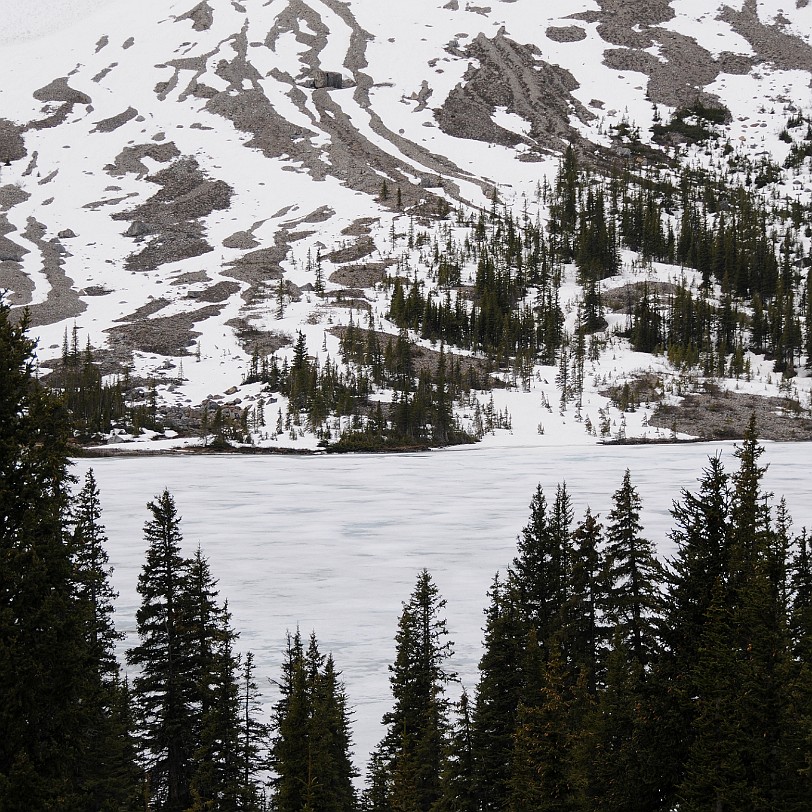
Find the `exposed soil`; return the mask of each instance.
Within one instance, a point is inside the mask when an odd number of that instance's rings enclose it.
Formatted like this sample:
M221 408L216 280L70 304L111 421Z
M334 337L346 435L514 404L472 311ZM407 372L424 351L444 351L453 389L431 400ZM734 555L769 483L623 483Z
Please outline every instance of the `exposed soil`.
M807 410L802 410L797 402L787 398L771 398L725 391L711 392L687 395L677 406L660 405L649 419L650 425L692 435L706 440L741 439L751 415L755 414L759 437L775 441L807 441L812 439L812 418Z
M234 329L234 333L242 348L246 353L252 354L256 348L260 356L271 355L282 348L293 344L293 340L290 335L277 331L262 331L255 328L243 318L236 318L225 323Z
M397 264L395 260L380 262L372 262L347 265L334 271L329 278L330 282L347 287L368 288L372 287L377 283L384 281L387 268Z
M354 243L345 247L335 250L328 254L324 255L324 258L336 264L356 262L374 253L377 249L373 239L370 237L361 237Z
M188 354L188 348L201 333L192 329L194 324L218 315L222 309L222 305L211 304L196 310L170 316L146 319L108 329L108 348L112 357L123 362L130 358L134 350L168 356L180 356Z

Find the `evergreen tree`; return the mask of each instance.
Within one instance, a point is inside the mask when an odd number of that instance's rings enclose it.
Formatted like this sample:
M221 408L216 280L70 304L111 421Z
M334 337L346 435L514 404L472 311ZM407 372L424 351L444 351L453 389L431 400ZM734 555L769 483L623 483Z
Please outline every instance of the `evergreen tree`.
M328 812L352 812L358 805L352 780L357 774L350 760L351 736L346 696L331 654L325 660L320 655L313 635L307 654L308 676L308 688L312 697L312 710L309 729L311 782L307 802L310 809Z
M702 477L696 495L684 489L680 501L674 503L672 510L675 526L670 535L678 550L667 575L666 615L664 625L665 655L658 665L653 679L663 707L663 734L662 782L668 793L685 779L683 772L696 730L696 698L700 689L694 682L701 655L701 648L708 624L713 617L713 604L724 591L728 582L732 536L730 512L732 496L728 477L719 457L711 457Z
M563 619L563 609L566 602L571 562L570 526L572 515L569 498L565 486L558 487L553 510L549 512L543 490L538 486L531 501L529 519L519 538L517 556L512 563L511 574L528 622L536 631L542 646L549 646L551 641L560 631Z
M141 669L133 682L133 693L138 709L142 748L148 773L147 791L151 807L169 812L184 812L191 804L190 783L199 722L196 703L198 696L198 675L192 666L195 653L184 626L190 563L182 557L180 547L182 536L174 500L167 489L147 506L152 516L144 526L144 537L148 544L146 560L138 579L138 591L143 601L135 616L140 642L128 652L128 663Z
M538 692L520 706L514 740L514 759L507 809L511 812L524 812L531 809L540 812L573 812L582 806L583 781L579 775L576 742L581 733L573 723L579 715L575 707L577 700L567 682L564 665L559 652L554 648L544 664Z
M273 807L280 812L292 812L304 809L306 789L309 781L309 762L307 730L310 713L304 658L301 637L298 630L294 636L288 635L286 659L283 665L282 679L279 684L280 698L275 705L272 718L273 734L270 755L271 765L274 771L273 788Z
M238 759L240 774L242 809L253 812L262 808L262 790L260 774L267 766L267 747L268 727L258 719L261 709L255 675L254 654L249 651L246 655L240 675L240 722Z
M216 584L207 561L199 545L192 559L188 560L179 609L180 631L184 638L187 654L185 666L193 676L195 681L194 703L196 728L192 731L193 739L198 744L201 739L201 729L209 712L215 703L214 696L218 679L218 648L231 634L233 643L234 632L228 629L226 619L217 602Z
M798 698L787 620L787 604L784 568L786 517L780 519L777 529L772 526L768 498L761 486L764 468L757 463L764 450L757 444L755 422L752 418L737 453L741 465L733 477L729 571L725 579L717 579L702 635L699 656L690 676L696 733L689 750L684 779L678 789L681 809L730 808L800 810L808 802L810 787L804 771L803 733L799 726Z
M271 749L271 762L275 775L274 779L273 808L279 812L306 810L329 812L352 812L357 806L352 779L356 775L349 756L351 741L345 695L331 656L325 659L319 652L315 635L311 636L307 652L303 648L299 632L293 637L288 636L288 652L280 686L281 696L274 709L273 722L274 731Z
M115 656L115 644L125 636L115 631L112 617L114 610L113 603L117 595L108 581L113 570L108 565L109 559L105 548L107 540L101 520L100 496L93 470L89 469L86 475L84 485L77 497L73 511L73 529L72 546L74 566L74 576L77 582L78 596L88 608L86 636L91 649L93 660L98 662L103 682L116 683L119 677L119 668Z
M428 572L424 569L418 577L415 589L403 609L396 636L397 652L395 663L390 668L390 683L394 701L394 708L383 717L387 732L380 748L376 766L379 774L374 776L370 789L382 797L383 807L398 811L428 812L442 796L441 777L445 769L448 701L445 696L445 687L455 676L445 669L445 662L452 653L452 644L447 638L446 622L440 615L445 604ZM367 796L368 807L371 799L371 792Z
M627 468L621 487L613 495L614 506L608 517L606 554L607 562L608 592L606 610L608 617L628 646L631 656L644 667L652 660L659 648L660 620L662 601L658 591L662 578L662 568L656 558L653 543L641 536L642 528L639 518L641 503L636 490L631 484L630 473Z
M600 694L588 732L594 739L594 748L589 755L588 796L591 802L587 808L603 812L649 812L660 807L656 781L658 773L651 770L651 749L646 734L652 728L645 718L648 702L644 687L645 677L642 663L637 659L617 629L607 660L606 687Z
M449 736L448 754L442 779L443 795L434 808L434 812L479 812L483 807L478 783L475 779L476 772L473 733L470 704L468 693L464 689L456 709L456 719Z
M124 636L115 630L112 618L116 594L108 581L112 571L108 566L107 539L102 523L99 491L91 468L72 510L73 532L71 541L74 574L78 598L85 611L85 637L88 648L87 657L88 684L92 693L88 708L97 716L93 722L93 733L88 738L84 755L88 773L83 789L85 799L93 808L132 809L138 800L139 774L135 758L135 745L132 739L127 689L121 678L119 666L115 656L115 643Z
M15 323L9 320L9 308L0 301L0 697L0 807L5 811L91 808L93 800L82 797L98 777L95 766L89 763L88 747L101 711L98 706L100 665L88 646L87 632L91 610L75 582L67 527L68 489L67 459L68 419L59 401L42 388L35 378L34 342L26 337L27 314Z
M515 590L510 583L502 584L496 576L490 594L490 605L486 611L484 650L479 665L480 676L472 721L472 741L475 769L473 780L475 791L482 810L489 812L506 808L514 751L513 739L519 703L525 689L526 677L524 669L528 627Z
M232 649L237 636L230 625L230 615L226 604L219 616L218 633L209 672L205 679L208 696L205 711L201 712L199 735L190 787L193 800L192 811L214 809L225 812L257 808L250 805L250 795L246 796L243 780L243 767L241 759L241 702L239 678L239 658Z
M573 680L585 679L589 692L594 695L603 677L602 663L605 657L605 632L601 618L601 607L606 603L602 573L603 569L602 552L602 526L588 508L583 520L579 523L572 535L572 563L568 597L565 607L565 619L562 640L564 651L571 669Z

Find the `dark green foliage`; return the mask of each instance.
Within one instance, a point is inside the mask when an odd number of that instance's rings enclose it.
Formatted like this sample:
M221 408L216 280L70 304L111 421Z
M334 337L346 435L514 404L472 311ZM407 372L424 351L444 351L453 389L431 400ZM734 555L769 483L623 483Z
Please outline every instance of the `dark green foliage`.
M242 809L252 812L263 807L264 798L262 789L261 774L268 764L267 751L269 731L267 725L260 721L260 695L256 682L253 652L248 652L242 664L239 685L239 734L237 755L240 779Z
M495 810L504 808L511 776L514 750L513 741L519 703L525 689L526 677L524 666L528 627L516 589L511 583L503 584L496 577L490 593L490 605L486 612L484 650L479 665L480 676L472 721L472 741L475 770L473 778L474 789L483 810Z
M239 661L233 651L233 643L236 636L228 625L227 614L220 629L220 638L211 652L211 659L204 673L205 685L201 685L206 700L201 712L197 746L193 757L194 765L190 785L193 810L217 809L224 810L236 810L241 808L241 774L239 756L240 713L238 675Z
M631 341L633 347L636 351L651 353L658 349L662 344L662 317L660 313L656 297L649 294L648 285L644 283L642 294L634 307Z
M180 520L172 496L166 490L147 506L152 517L144 526L144 537L148 544L145 562L137 586L143 602L136 615L140 643L128 651L128 663L141 668L133 683L133 692L139 712L139 727L148 775L148 794L156 808L182 812L191 804L190 786L199 720L196 703L198 697L199 675L191 665L196 653L191 639L185 632L184 612L188 609L189 563L181 554Z
M668 124L664 125L660 123L654 125L652 129L655 139L662 140L671 133L679 135L691 142L702 141L711 137L714 132L713 128L727 122L730 117L729 111L723 107L709 107L697 100L694 104L676 110Z
M112 384L103 383L101 371L94 361L92 349L89 342L83 352L77 347L77 335L75 326L70 344L66 332L64 340L61 362L49 381L50 385L61 393L70 417L73 430L80 439L89 439L93 436L108 432L118 423L123 423L127 416L124 388L119 380Z
M8 322L8 307L0 304L0 595L0 809L131 810L136 799L137 778L131 741L127 694L113 653L118 636L112 622L112 599L98 491L91 471L72 509L69 504L67 464L68 418L62 404L34 380L34 344L25 337L26 317L16 324Z
M93 722L93 733L88 738L85 755L90 773L82 791L93 808L130 809L136 806L140 787L140 775L137 767L135 742L131 739L132 723L128 706L129 690L122 680L118 663L115 657L115 643L124 637L113 626L113 603L117 595L108 582L111 574L106 550L107 538L101 520L100 495L92 469L87 472L84 485L76 498L72 512L73 528L71 543L74 572L79 600L84 608L85 636L89 649L86 667L93 677L89 682L93 692L89 705L96 717Z
M350 812L357 807L352 780L355 774L349 755L351 741L345 696L331 657L325 659L319 652L315 636L311 636L307 652L303 648L299 632L293 637L288 636L288 650L280 687L281 696L274 709L271 762L275 775L273 786L273 808L279 812L292 812L300 810L322 810L326 812Z
M564 623L562 642L571 670L571 680L583 682L591 694L595 694L598 684L602 681L605 635L601 614L605 601L603 577L603 545L602 526L588 508L585 516L573 532L571 542L571 566L568 592L564 609Z
M85 748L99 715L100 669L87 638L93 612L75 581L66 521L68 504L67 445L68 422L62 405L34 379L34 343L26 337L27 318L12 324L7 306L0 302L0 698L0 808L11 810L86 809L83 793L94 792L98 774L88 761Z
M441 780L446 768L448 726L448 701L445 695L445 687L455 676L445 668L445 662L452 653L452 644L448 639L445 619L440 616L445 604L428 572L424 570L420 574L410 599L404 605L396 636L397 650L396 660L390 668L390 682L394 703L393 709L383 717L387 732L378 750L376 765L366 796L366 807L373 810L388 809L428 812L443 796Z
M603 812L643 812L658 808L651 800L655 790L648 776L649 747L644 735L644 723L645 703L643 666L626 644L620 634L616 634L608 657L605 689L599 695L595 714L591 720L590 731L594 739L588 791L590 801L589 808Z
M435 812L477 812L484 808L477 768L475 761L474 737L468 693L464 689L456 710L457 720L450 731L447 758L442 779L443 795L433 808Z
M530 517L519 538L517 555L512 564L511 573L528 628L534 629L540 644L546 651L559 638L564 621L564 606L567 601L572 562L570 526L573 517L566 485L558 487L552 510L548 510L545 497L539 485L530 504Z
M256 692L251 655L243 672L233 646L238 636L231 626L228 608L218 605L216 586L207 561L199 548L192 559L182 557L180 522L172 496L166 490L148 505L152 517L143 530L150 547L137 586L143 602L136 615L140 642L128 652L128 663L140 667L133 689L147 781L144 794L148 808L164 810L223 810L257 810L260 800L257 772L263 768L264 728L256 719Z
M608 516L606 549L608 588L605 609L608 618L635 661L644 667L651 662L659 650L660 624L662 602L659 593L659 585L662 580L662 569L656 558L653 543L643 537L639 516L641 505L639 495L631 483L630 473L627 468L621 487L613 495L614 507Z
M507 808L511 812L523 812L530 809L542 812L574 812L582 807L584 787L579 769L577 743L581 733L573 723L578 717L578 697L567 684L565 670L558 652L554 651L544 665L539 688L519 707L514 738L514 757Z

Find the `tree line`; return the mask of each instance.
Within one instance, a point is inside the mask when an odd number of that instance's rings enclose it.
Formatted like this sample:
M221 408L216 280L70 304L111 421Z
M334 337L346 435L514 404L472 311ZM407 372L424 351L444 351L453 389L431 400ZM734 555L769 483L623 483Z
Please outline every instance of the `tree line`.
M390 667L391 703L360 794L354 785L349 701L333 658L322 654L315 635L290 634L270 720L262 720L254 657L236 653L238 636L202 550L183 554L180 516L168 490L149 503L144 532L147 554L138 581L137 641L126 654L133 681L125 679L114 652L118 643L98 487L91 471L74 496L68 467L65 407L34 376L33 344L0 306L0 782L2 810L277 810L281 812L433 812L555 810L804 810L812 793L812 695L809 690L812 647L812 546L805 531L793 535L788 510L765 492L754 420L736 454L739 468L731 474L712 456L695 492L683 491L673 504L674 559L660 561L640 522L641 501L627 470L604 522L589 510L577 524L564 483L550 496L536 489L512 565L494 578L485 612L483 651L475 690L458 693L443 599L429 572L423 569L397 623L395 660Z

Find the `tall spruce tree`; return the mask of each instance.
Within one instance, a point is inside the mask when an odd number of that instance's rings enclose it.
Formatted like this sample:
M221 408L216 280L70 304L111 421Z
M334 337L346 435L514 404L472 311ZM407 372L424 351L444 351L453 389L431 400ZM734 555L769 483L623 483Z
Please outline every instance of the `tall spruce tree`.
M564 609L565 616L562 643L573 681L584 680L589 693L594 695L603 679L603 664L606 652L606 634L601 615L601 609L606 603L605 588L603 574L603 527L588 508L584 517L572 534L572 562L567 599Z
M540 679L532 695L528 694L519 708L514 743L514 755L507 808L511 812L524 812L531 809L540 812L574 812L583 807L586 786L579 759L578 740L584 735L577 722L582 720L584 709L582 687L570 685L561 652L554 646L545 662L540 663Z
M139 576L137 588L142 600L136 619L140 642L128 652L128 662L140 669L133 681L133 695L138 708L140 737L148 779L147 793L151 808L175 812L184 812L192 803L190 788L199 722L196 703L199 693L199 677L192 665L196 654L185 627L188 598L189 563L181 554L180 521L173 498L167 489L147 506L151 515L144 528L144 537L148 544L145 563Z
M133 809L138 799L140 783L129 711L127 705L129 698L115 655L115 644L124 636L116 631L113 623L114 601L117 595L108 581L112 572L106 550L107 538L101 520L100 496L93 471L89 469L71 510L72 525L71 548L78 600L84 608L85 637L88 648L87 657L88 686L92 692L88 708L96 715L86 747L87 776L83 789L84 796L94 809Z
M800 810L808 801L810 785L803 771L803 734L800 728L789 633L783 563L775 559L785 555L782 529L772 526L768 496L761 487L765 468L758 464L763 450L757 443L755 420L751 419L742 444L737 450L739 469L733 476L729 570L725 579L718 579L706 617L697 660L691 674L696 729L686 761L685 777L677 790L681 809L694 810L712 807L724 809Z
M315 779L312 784L308 801L310 809L328 812L351 812L358 806L353 780L357 773L351 762L350 751L352 743L346 695L331 654L324 659L319 654L314 635L308 650L308 687L312 697L312 711L308 733L310 738L311 770Z
M504 585L496 575L490 593L490 604L486 611L484 649L479 665L480 678L472 716L472 742L475 768L472 779L481 808L485 812L503 809L507 801L514 751L513 740L519 703L525 687L526 677L524 670L528 625L516 590L511 581Z
M394 664L390 666L390 683L395 706L383 718L387 731L376 755L375 770L372 774L365 804L372 809L411 810L415 812L428 812L442 797L441 777L445 769L448 728L446 686L456 676L446 669L446 662L452 652L445 619L440 615L445 605L427 569L419 574L413 594L404 605L396 636L397 652ZM383 806L369 806L377 798Z
M645 676L642 663L636 658L618 628L613 639L607 659L606 684L599 696L595 711L584 733L592 739L587 751L590 757L588 775L588 809L600 812L648 812L660 808L656 773L651 771L651 749L645 734L652 728L646 719L648 700L645 690Z
M267 767L268 726L260 720L261 707L260 695L256 681L254 655L250 651L245 655L240 674L240 724L238 757L240 773L242 808L250 812L263 808L264 801L261 774Z
M75 581L66 523L68 503L67 443L69 422L60 402L43 388L35 378L35 344L26 336L27 314L17 322L9 318L9 307L0 301L0 697L0 809L9 810L91 809L87 783L97 780L95 765L89 764L88 748L99 714L99 665L90 649L86 634L89 608Z
M483 807L479 786L475 778L476 774L475 757L470 701L467 693L464 689L455 709L455 720L449 736L448 754L442 779L443 795L434 808L434 812L479 812Z
M614 506L608 517L606 550L608 587L606 614L627 645L631 656L644 667L652 661L659 648L662 600L658 590L662 580L662 568L656 557L653 543L641 535L643 530L640 520L641 501L637 492L631 483L630 471L626 469L621 487L613 495Z
M271 765L274 772L272 805L279 812L353 812L358 805L352 780L356 774L350 760L351 739L346 698L332 659L321 655L314 634L305 651L298 631L294 637L288 636L288 650L280 687L281 696L274 708L271 750Z
M570 528L572 513L569 497L565 485L559 485L552 510L548 509L546 499L540 485L536 490L531 501L529 519L518 540L518 553L511 566L511 575L529 625L536 630L538 639L543 647L549 647L554 637L558 636L562 628L571 564L571 549Z
M190 786L193 802L191 810L195 812L214 809L220 812L234 812L252 808L245 805L240 757L241 707L240 703L239 660L233 649L237 636L230 624L230 615L227 605L217 615L217 634L206 671L201 671L199 683L206 691L205 711L201 699L200 726Z
M658 662L653 678L661 710L662 726L662 784L667 795L685 779L684 769L697 727L696 709L699 687L694 683L705 637L713 632L706 627L715 618L714 601L720 601L728 583L732 537L730 483L719 456L710 458L700 480L697 494L683 489L680 500L674 502L672 509L674 525L669 535L678 548L667 574L664 630L665 656Z
M298 630L294 636L288 634L286 658L282 668L282 675L279 685L280 697L274 707L272 718L272 740L270 754L270 763L274 772L273 785L273 806L280 812L293 812L304 808L306 800L306 791L310 776L307 728L310 715L310 697L307 689L304 653L300 634Z

